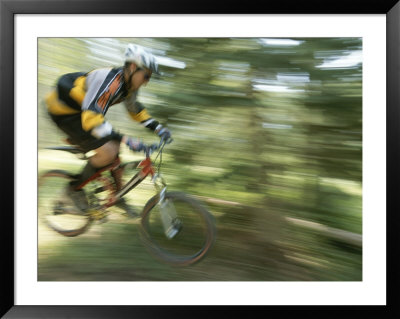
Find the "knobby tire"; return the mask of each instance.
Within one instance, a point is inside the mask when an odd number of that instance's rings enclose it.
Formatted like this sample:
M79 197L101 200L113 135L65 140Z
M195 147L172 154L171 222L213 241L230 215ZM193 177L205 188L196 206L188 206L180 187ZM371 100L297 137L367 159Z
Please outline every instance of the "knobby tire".
M48 212L41 212L41 203L39 203L38 208L39 218L49 227L58 233L64 236L69 237L74 237L79 235L87 231L91 225L94 220L88 216L85 217L86 219L84 223L81 227L74 229L63 229L62 227L58 227L47 218ZM39 200L40 198L40 192L43 191L42 187L46 181L52 177L57 177L65 179L65 185L74 178L71 173L61 170L52 170L47 172L46 172L39 177L38 185L39 193Z
M200 202L184 193L178 192L168 192L164 195L166 199L171 199L175 202L183 202L188 205L193 211L201 217L204 222L205 228L205 241L202 247L194 253L188 256L184 256L177 254L171 253L159 246L152 236L149 230L150 226L150 216L153 208L157 206L159 202L159 195L152 197L145 206L142 213L141 227L139 228L142 241L145 246L151 254L160 260L172 265L181 266L187 266L198 262L205 257L212 247L215 241L216 235L216 230L214 217L209 212Z

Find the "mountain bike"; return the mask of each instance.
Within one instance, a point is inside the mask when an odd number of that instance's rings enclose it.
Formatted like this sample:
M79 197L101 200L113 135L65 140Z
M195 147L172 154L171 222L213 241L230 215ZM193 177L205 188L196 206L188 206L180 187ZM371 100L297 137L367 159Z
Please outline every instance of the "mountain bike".
M167 263L184 266L198 262L207 254L215 242L216 234L215 218L199 200L182 192L173 192L167 191L167 184L161 172L162 156L164 147L172 141L161 140L159 144L145 145L145 159L123 163L119 160L96 173L83 188L87 197L88 208L82 212L66 194L66 185L77 176L70 172L62 170L49 170L40 175L38 182L39 198L38 197L40 219L49 227L61 235L72 237L85 233L95 221L104 222L110 213L108 209L116 204L149 176L155 189L155 195L148 200L140 214L126 212L132 217L140 219L139 228L140 237L144 245L152 255ZM47 149L68 152L76 155L80 158L87 160L88 156L75 146L56 146ZM118 191L113 179L107 174L118 166L123 169L123 185ZM152 154L156 154L155 160L150 159Z

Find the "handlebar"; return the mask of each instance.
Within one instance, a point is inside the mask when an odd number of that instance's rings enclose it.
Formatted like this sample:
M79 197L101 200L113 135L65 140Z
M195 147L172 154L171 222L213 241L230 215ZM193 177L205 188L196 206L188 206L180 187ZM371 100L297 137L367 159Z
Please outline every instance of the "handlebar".
M166 138L161 138L159 143L154 143L150 145L145 145L144 153L146 154L146 157L148 157L154 152L158 150L160 150L161 151L166 144L168 144L172 143L173 139L172 138L164 139Z

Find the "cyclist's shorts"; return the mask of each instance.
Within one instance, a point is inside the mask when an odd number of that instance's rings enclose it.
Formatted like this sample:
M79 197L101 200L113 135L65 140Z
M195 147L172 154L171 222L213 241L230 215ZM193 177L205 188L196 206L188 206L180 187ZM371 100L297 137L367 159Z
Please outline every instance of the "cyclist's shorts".
M103 138L99 139L96 138L82 128L81 121L81 115L80 113L68 115L62 115L60 116L49 113L50 117L61 130L68 135L68 137L71 143L80 147L85 153L100 147L112 139L111 135Z

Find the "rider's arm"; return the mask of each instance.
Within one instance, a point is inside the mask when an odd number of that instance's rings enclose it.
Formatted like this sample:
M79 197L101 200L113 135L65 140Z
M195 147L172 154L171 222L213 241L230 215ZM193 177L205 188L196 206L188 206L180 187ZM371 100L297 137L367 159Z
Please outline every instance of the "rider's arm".
M121 88L121 78L122 74L116 69L99 69L91 72L87 75L86 84L86 94L82 104L82 111L81 118L83 130L90 131L93 136L97 138L109 137L121 141L122 136L113 130L112 126L109 122L105 120L104 116L109 106L111 99L118 93Z
M124 102L127 110L131 118L137 122L141 123L145 127L157 133L164 127L149 114L143 104L136 100L137 95L136 91L129 96L127 98Z

